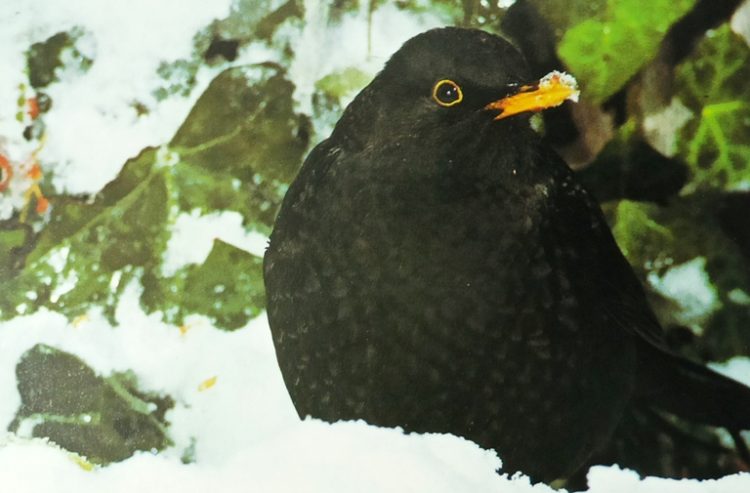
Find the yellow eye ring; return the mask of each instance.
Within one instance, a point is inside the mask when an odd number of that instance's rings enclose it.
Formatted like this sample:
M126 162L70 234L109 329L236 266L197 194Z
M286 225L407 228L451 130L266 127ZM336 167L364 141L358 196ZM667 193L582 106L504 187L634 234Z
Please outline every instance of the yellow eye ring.
M446 107L450 107L461 103L463 99L463 94L459 85L453 81L448 79L442 79L435 83L432 93L432 97L435 102L441 106Z

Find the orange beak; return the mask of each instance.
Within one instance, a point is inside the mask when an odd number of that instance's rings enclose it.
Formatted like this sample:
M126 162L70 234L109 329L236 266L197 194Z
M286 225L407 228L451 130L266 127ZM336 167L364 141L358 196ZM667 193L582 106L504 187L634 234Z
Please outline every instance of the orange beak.
M488 104L484 109L501 111L494 119L499 120L516 114L528 112L536 112L561 105L566 100L578 101L579 92L576 81L571 75L561 72L553 71L535 83L521 86L515 93Z

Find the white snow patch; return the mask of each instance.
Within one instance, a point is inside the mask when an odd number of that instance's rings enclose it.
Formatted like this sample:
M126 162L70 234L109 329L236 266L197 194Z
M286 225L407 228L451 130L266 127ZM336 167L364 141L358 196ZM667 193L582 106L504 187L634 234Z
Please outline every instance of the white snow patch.
M56 286L50 294L50 300L52 303L56 303L60 297L74 289L78 281L78 277L77 273L73 269L64 276L64 277L60 279Z
M162 266L162 272L167 276L172 275L179 269L190 264L202 264L209 254L216 238L259 257L263 257L268 241L266 236L258 232L245 229L242 216L238 212L224 211L201 215L197 209L189 213L182 213L178 215L172 228L172 233L167 245Z
M33 415L20 420L16 433L17 437L29 438L33 438L33 432L36 426L43 423L44 419L39 415Z
M712 369L729 377L743 383L748 386L750 386L750 357L744 356L736 356L724 362L720 362L710 363L709 365Z
M71 454L41 440L13 440L0 449L0 474L8 491L22 491L26 493L68 492L83 493L105 491L114 493L178 491L182 493L217 491L336 493L340 492L383 493L387 492L436 493L466 491L481 493L551 493L556 490L542 484L531 485L524 476L507 477L495 474L492 468L498 464L497 458L468 442L454 437L437 435L403 435L397 430L379 429L359 423L340 423L329 425L315 420L298 424L272 440L262 440L251 445L241 454L219 465L184 464L162 456L141 453L123 462L90 471L84 470ZM589 473L589 493L745 493L750 486L750 474L741 473L714 480L701 481L685 479L641 478L632 471L595 466ZM436 446L440 447L440 456L431 456L428 452Z
M743 4L736 10L731 19L730 24L732 30L744 38L745 42L750 46L750 0L745 0Z
M56 162L56 184L60 189L73 193L95 192L112 179L125 161L147 146L161 144L171 137L211 78L211 70L204 68L198 75L198 84L188 97L173 96L159 102L151 93L161 83L156 71L161 62L190 57L194 33L215 19L229 13L231 0L204 1L166 0L158 2L143 0L107 3L106 7L96 0L68 0L64 2L51 2L43 0L3 0L0 11L0 74L0 132L4 135L20 135L19 124L15 120L18 86L24 79L24 53L32 43L42 41L56 33L81 25L86 33L81 47L95 60L87 72L62 71L57 73L61 80L45 89L53 101L51 110L43 116L47 129L47 142L39 156L46 168ZM147 115L138 116L133 106L136 101L145 104L150 110Z
M69 255L70 251L70 246L66 245L53 249L47 256L47 263L52 267L54 271L58 274L62 273L64 268L67 263L67 259Z
M703 257L698 257L688 262L672 267L661 277L655 272L649 273L647 280L656 291L676 302L680 309L675 315L678 321L688 327L699 336L702 332L701 324L715 311L721 306L718 296L705 269L707 260Z
M689 479L678 480L653 477L640 478L638 474L629 470L622 470L615 466L611 467L596 466L591 468L587 476L590 493L710 493L736 493L745 492L750 486L750 473L741 473L729 476L716 480L705 480L701 481Z
M46 492L165 492L243 491L254 492L417 492L434 493L464 491L479 492L553 492L544 485L531 486L526 478L507 479L496 474L493 469L499 462L495 456L462 439L437 435L403 435L400 431L370 427L362 423L341 423L330 425L315 420L298 424L272 440L260 440L248 446L241 454L218 465L193 464L185 465L165 457L142 453L118 464L86 471L66 452L37 440L27 442L15 440L0 450L0 469L6 489L27 493ZM442 452L434 456L429 453L438 444ZM460 460L460 464L444 462L447 458Z
M643 122L644 131L648 140L654 147L658 151L665 156L670 157L676 155L677 149L678 133L691 118L693 118L693 113L683 104L679 98L673 97L669 105L661 109L657 112L646 115Z
M322 0L305 0L305 25L294 46L295 57L289 71L290 77L295 83L296 88L294 96L298 111L312 115L312 97L315 83L326 75L350 67L355 67L373 75L381 69L387 60L406 40L428 29L445 25L448 20L430 12L419 14L399 9L395 4L387 3L373 12L372 21L368 30L368 2L363 2L359 12L345 14L339 25L329 25L328 20L329 2Z
M547 89L556 84L558 84L571 91L571 94L565 99L575 102L579 101L580 92L577 81L573 75L560 71L554 70L547 74L539 80L539 87L543 89Z

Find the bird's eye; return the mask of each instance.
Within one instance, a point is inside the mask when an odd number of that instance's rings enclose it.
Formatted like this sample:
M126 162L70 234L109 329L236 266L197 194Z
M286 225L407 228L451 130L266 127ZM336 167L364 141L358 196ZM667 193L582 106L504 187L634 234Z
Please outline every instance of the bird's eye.
M434 101L438 104L445 107L450 107L460 103L463 99L463 94L459 85L452 81L447 79L444 79L439 81L434 85L432 95Z

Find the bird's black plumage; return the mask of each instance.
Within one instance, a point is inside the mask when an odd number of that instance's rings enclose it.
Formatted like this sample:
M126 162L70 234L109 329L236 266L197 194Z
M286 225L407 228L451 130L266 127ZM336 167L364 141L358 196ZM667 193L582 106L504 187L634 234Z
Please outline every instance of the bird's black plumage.
M480 31L446 28L426 32L408 41L348 107L329 138L313 149L289 190L277 219L265 261L268 313L278 360L288 389L299 413L329 420L354 419L421 432L451 432L498 451L507 471L520 470L545 481L570 474L610 437L626 406L637 400L713 424L742 428L750 426L750 389L672 355L663 348L661 330L638 281L617 246L597 205L561 159L542 143L523 114L498 121L485 107L529 80L522 57L503 39ZM440 80L454 81L461 89L461 103L444 107L432 93ZM714 404L705 407L694 392L713 392Z

